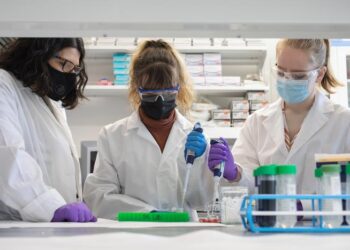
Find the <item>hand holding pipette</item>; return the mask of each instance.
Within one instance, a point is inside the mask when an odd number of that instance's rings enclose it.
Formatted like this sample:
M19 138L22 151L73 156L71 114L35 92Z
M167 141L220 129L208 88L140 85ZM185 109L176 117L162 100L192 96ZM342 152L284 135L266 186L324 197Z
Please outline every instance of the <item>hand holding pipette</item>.
M210 170L214 172L215 168L217 168L217 166L223 162L225 162L225 167L223 175L223 177L229 181L232 181L236 179L238 172L238 170L229 146L227 142L224 138L220 138L218 141L221 143L216 143L212 144L210 149L209 151L208 166Z
M201 127L200 123L197 122L194 126L192 132L188 135L185 147L186 170L186 174L183 189L183 195L181 207L183 210L189 180L190 172L193 165L195 159L198 157L202 156L205 151L207 144L207 142L203 134L203 130Z

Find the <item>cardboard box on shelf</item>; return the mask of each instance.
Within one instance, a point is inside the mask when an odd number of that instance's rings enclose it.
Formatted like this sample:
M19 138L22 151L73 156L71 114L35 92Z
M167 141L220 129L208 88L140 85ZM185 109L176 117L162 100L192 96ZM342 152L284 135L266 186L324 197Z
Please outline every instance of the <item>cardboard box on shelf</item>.
M250 105L249 106L249 101L246 99L240 99L242 100L237 99L236 100L232 100L231 103L231 107L232 111L249 111Z
M262 108L268 105L268 102L266 101L254 100L250 100L252 101L249 101L250 110L253 110L254 111Z
M113 74L116 75L122 75L129 74L129 68L114 68L113 70Z
M220 65L204 65L204 75L207 76L222 76L222 66Z
M129 75L127 74L119 74L115 75L115 77L114 84L119 85L127 85L129 80Z
M131 61L131 55L126 53L117 53L113 55L113 63L129 62Z
M206 65L220 65L220 67L222 63L221 58L221 54L219 53L204 53L203 58L203 63Z
M238 120L232 120L232 127L243 127L245 123L246 120L242 119L243 120L240 119Z
M222 76L223 83L224 85L235 86L240 86L242 85L241 80L242 79L238 76Z
M212 116L213 120L226 120L231 119L231 110L229 109L219 109L217 110L213 110L212 112Z
M205 78L205 82L207 86L211 86L210 85L214 86L219 85L223 85L222 78L221 76L208 76L206 77Z
M187 66L188 71L192 77L203 77L204 75L204 69L203 65L198 65L194 66Z
M238 120L247 119L249 115L249 111L232 111L231 115L232 119Z
M268 98L267 93L266 93L262 91L258 92L247 92L247 99L249 100L253 100L268 101Z
M185 61L186 65L190 66L203 65L203 54L185 54Z

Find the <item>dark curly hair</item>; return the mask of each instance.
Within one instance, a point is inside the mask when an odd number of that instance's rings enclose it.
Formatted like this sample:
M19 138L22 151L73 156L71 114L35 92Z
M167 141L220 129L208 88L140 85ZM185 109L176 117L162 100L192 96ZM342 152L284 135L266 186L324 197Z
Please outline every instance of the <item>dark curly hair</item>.
M62 100L62 106L68 109L73 109L79 103L79 99L85 98L83 92L88 80L88 77L85 70L85 66L84 62L85 52L83 40L80 38L19 38L8 44L1 52L0 57L0 68L11 72L18 80L22 81L25 87L30 87L32 91L41 97L47 96L52 87L52 83L49 78L48 61L58 52L65 48L72 47L77 49L80 53L80 66L83 68L77 77L76 88Z

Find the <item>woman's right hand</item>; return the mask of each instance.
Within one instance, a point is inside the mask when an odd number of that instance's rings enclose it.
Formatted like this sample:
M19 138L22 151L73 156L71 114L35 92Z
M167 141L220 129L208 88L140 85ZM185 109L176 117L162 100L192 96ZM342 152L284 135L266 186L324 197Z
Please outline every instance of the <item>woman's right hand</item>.
M81 202L74 202L76 203L71 203L63 206L59 208L56 210L52 219L51 222L96 222L97 218L92 214L91 210L87 207L85 203Z

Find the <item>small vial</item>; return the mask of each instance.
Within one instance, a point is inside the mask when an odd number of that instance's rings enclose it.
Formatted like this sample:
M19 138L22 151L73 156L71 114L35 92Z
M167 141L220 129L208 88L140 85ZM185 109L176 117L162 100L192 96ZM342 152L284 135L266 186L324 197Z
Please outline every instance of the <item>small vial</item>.
M350 195L350 164L348 164L345 166L346 182L346 193L344 194ZM347 199L346 202L346 210L349 211L350 211L350 199ZM350 215L349 215L347 216L346 217L347 223L350 224Z
M277 165L277 194L284 195L296 195L296 165ZM296 199L277 199L277 211L281 211L296 212ZM278 227L286 228L290 228L295 226L297 220L295 215L278 215L277 218L277 223Z
M322 165L321 168L322 171L321 184L322 191L324 195L341 195L341 185L340 176L341 168L339 164L332 164L328 165ZM323 199L323 211L330 211L337 212L342 211L342 201L339 199ZM343 218L339 215L332 216L323 216L323 226L328 228L332 228L341 226Z
M258 173L259 183L258 192L260 194L276 194L276 165L266 165L259 167ZM258 201L258 211L276 211L276 199L262 199ZM257 221L258 225L262 227L274 227L276 223L276 216L258 216Z

